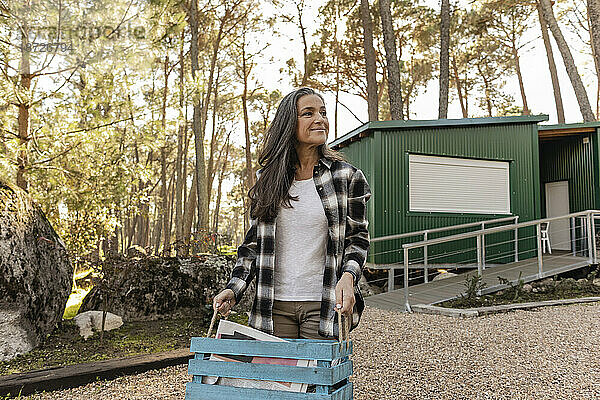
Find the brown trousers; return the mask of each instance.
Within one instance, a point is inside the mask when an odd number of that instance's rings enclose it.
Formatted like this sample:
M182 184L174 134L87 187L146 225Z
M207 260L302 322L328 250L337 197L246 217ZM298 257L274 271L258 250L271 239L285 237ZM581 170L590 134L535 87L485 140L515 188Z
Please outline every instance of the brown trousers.
M273 315L274 335L278 337L285 338L318 339L326 339L318 334L320 318L321 301L281 301L275 300L273 304Z
M322 337L318 334L320 315L321 302L317 301L282 301L274 300L272 313L274 328L274 335L281 338L304 339L318 339L322 340L327 339ZM333 385L335 390L347 384L347 378ZM310 394L315 392L315 385L309 385L307 390Z

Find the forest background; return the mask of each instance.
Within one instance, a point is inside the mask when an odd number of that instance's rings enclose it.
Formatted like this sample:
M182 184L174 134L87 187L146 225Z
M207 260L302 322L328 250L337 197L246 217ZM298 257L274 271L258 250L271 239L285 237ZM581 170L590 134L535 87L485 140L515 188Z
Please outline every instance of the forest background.
M600 113L600 66L595 45L600 45L600 7L597 0L538 0L476 0L468 1L348 0L93 0L0 0L0 178L30 192L75 257L99 259L112 252L124 254L131 245L143 246L148 253L170 256L213 250L230 251L242 241L247 225L246 193L255 180L257 146L283 95L298 86L311 86L325 94L329 114L331 141L369 120L479 117L546 113L553 122L594 121Z

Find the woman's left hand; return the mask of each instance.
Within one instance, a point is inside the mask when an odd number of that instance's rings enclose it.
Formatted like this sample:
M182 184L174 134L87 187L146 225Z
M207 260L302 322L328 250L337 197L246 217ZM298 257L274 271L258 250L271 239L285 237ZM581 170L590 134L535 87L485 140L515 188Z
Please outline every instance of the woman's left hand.
M351 316L355 302L354 291L354 278L352 274L348 272L342 273L342 275L335 288L336 306L336 310L341 308L342 315Z

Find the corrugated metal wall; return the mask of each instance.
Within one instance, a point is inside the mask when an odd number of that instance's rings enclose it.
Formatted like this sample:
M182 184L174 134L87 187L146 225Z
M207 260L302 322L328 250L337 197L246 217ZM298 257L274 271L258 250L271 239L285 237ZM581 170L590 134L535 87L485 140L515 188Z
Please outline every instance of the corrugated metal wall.
M596 174L593 142L588 135L579 135L551 140L540 143L540 157L541 195L542 215L546 217L546 201L545 184L560 181L568 181L569 199L569 207L571 213L595 208L597 191L594 181ZM576 221L573 233L574 237L581 238L585 235L579 221ZM577 250L585 248L586 244L581 240L576 240L575 245ZM584 136L589 139L588 143L583 143Z
M375 190L374 186L375 182L374 177L376 156L373 149L374 139L373 135L362 138L360 142L355 142L350 146L342 149L342 152L351 163L362 170L370 186L373 194ZM367 217L369 221L369 230L372 237L373 237L373 229L376 223L375 219L373 218L374 214L375 201L372 198L367 204Z
M365 171L370 170L368 177L373 191L373 198L370 206L371 236L376 237L502 217L507 215L486 215L410 212L408 201L408 153L484 159L510 162L511 213L520 216L520 222L540 218L540 204L537 133L537 123L518 123L479 126L469 125L438 128L420 128L376 130L372 136L350 144L342 150L353 163ZM470 239L462 243L454 242L429 249L429 262L460 262L477 260L474 249L475 241ZM508 262L512 256L512 244L494 245L512 239L512 234L505 233L487 239L487 262ZM400 262L402 257L398 252L402 242L398 240L373 245L370 254L370 262L385 264ZM452 257L435 260L436 255L453 253ZM532 242L518 244L522 249L534 247ZM533 232L518 232L521 237L530 236ZM415 252L410 261L421 256Z
M591 136L592 146L592 150L594 155L593 160L593 164L594 178L593 182L595 195L595 200L594 209L599 210L600 208L600 142L597 128ZM598 229L596 232L600 232Z
M540 170L542 205L542 215L546 217L545 196L545 184L558 181L568 181L570 212L577 212L595 208L596 203L594 183L594 166L593 145L591 139L587 144L583 144L583 136L575 136L551 140L540 143Z

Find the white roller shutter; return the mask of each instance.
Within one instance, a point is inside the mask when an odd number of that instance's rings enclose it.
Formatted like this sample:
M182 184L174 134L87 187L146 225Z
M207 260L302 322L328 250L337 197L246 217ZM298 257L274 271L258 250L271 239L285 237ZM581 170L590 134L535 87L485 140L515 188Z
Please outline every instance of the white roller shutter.
M425 212L443 212L497 214L510 214L509 162L417 155L409 155L409 191L410 211Z

